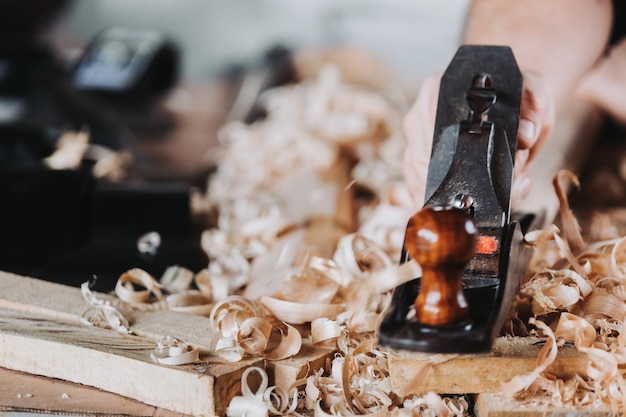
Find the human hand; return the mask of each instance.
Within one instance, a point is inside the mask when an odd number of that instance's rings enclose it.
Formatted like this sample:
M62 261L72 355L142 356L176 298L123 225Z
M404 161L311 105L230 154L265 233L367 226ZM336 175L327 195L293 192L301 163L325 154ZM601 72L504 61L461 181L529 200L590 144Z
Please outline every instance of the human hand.
M554 125L555 113L555 102L548 84L539 73L528 70L523 70L523 86L518 133L518 149L515 156L515 170L512 191L512 204L514 205L520 201L528 194L531 185L529 176L526 169L528 164L541 148L547 139ZM405 178L413 199L417 207L423 206L428 168L431 154L434 128L441 75L437 74L430 77L425 80L414 104L405 117L404 122L404 130L407 142L404 155L404 170Z
M608 54L597 62L597 63L580 81L577 87L576 94L577 98L589 101L606 113L619 123L626 126L626 83L623 75L626 70L626 39L624 39L611 48Z

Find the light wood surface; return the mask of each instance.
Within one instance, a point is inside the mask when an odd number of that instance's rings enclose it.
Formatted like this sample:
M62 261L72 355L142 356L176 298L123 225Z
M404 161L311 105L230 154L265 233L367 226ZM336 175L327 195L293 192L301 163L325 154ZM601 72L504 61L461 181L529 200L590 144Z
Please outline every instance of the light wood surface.
M389 366L392 389L396 392L402 392L409 386L413 387L412 393L470 394L477 393L493 393L501 391L501 384L517 375L528 373L535 369L537 356L542 346L541 339L529 337L521 338L506 337L497 339L491 352L487 354L455 355L440 363L431 364L434 356L428 354L399 351L389 352ZM556 360L547 370L548 373L564 378L576 375L585 376L588 360L586 356L578 353L575 347L561 347ZM420 373L430 368L423 383L416 386L414 382Z
M538 403L534 404L530 403L517 402L509 399L501 394L481 394L477 396L475 410L477 416L482 417L584 417L613 417L619 415L619 410L612 410L608 407L604 406L588 406L584 407L562 406L549 405Z
M0 311L9 316L3 322L6 327L0 327L0 333L3 358L0 362L1 367L74 382L117 393L153 406L194 415L222 414L232 398L241 392L241 376L246 367L253 366L266 367L271 380L286 388L323 366L333 350L319 349L305 343L301 352L290 359L266 363L262 358L251 358L235 363L225 363L216 357L201 355L204 362L196 366L169 367L153 364L149 357L156 346L156 341L169 336L206 350L213 335L208 318L169 311L137 312L128 317L135 336L130 336L81 324L79 318L88 306L81 296L80 289L0 271ZM135 385L146 385L148 391L155 384L159 384L164 391L157 395L135 389ZM184 382L176 383L159 382L170 373ZM180 400L175 400L177 394L166 390L179 387ZM66 361L77 364L77 368L59 365ZM128 371L117 372L128 367L139 370L136 374ZM52 331L56 325L65 326L63 331ZM205 398L201 403L194 403L195 396ZM55 360L32 360L41 356ZM112 354L108 349L112 346L116 349ZM106 299L106 293L97 295ZM149 379L141 375L152 375Z
M0 272L0 307L7 313L22 314L5 320L1 331L2 343L2 367L84 384L129 397L154 406L194 415L222 414L232 397L241 393L241 375L247 366L263 366L262 358L252 358L236 363L224 363L212 357L200 366L169 367L154 364L149 356L156 346L156 341L168 335L205 349L212 335L208 318L167 311L138 313L129 318L135 337L80 324L79 317L88 306L83 299L79 289L7 273ZM55 325L65 326L62 331L52 331ZM29 318L42 317L35 322ZM33 360L33 358L47 358L47 360Z
M137 417L149 416L154 417L171 417L182 416L182 414L160 408L153 407L137 401L111 393L90 387L65 381L38 376L16 371L0 368L0 411L25 413L30 412L69 415L85 415L118 416L123 415Z
M216 377L222 377L220 383L224 385L224 376L198 372L193 366L168 367L155 365L149 356L156 349L156 343L152 340L88 326L58 321L50 321L43 317L4 310L0 310L0 366L28 373L66 380L98 388L142 401L147 404L187 414L202 416L213 415L225 409L220 397L214 397ZM227 377L231 386L236 384L241 377L245 364L239 364L239 372L229 370ZM229 391L224 386L221 391Z

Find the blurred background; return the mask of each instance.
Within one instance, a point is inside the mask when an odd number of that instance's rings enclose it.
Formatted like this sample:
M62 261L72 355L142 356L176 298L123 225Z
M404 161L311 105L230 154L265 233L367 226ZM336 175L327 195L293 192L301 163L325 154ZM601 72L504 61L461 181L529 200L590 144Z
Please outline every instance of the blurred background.
M381 90L392 89L408 107L423 77L445 68L456 50L468 0L345 0L340 2L331 0L133 0L76 1L68 0L0 0L0 199L0 269L77 285L94 274L106 281L132 266L157 271L176 262L197 271L207 263L197 244L199 228L190 212L190 189L203 187L216 161L211 151L217 144L218 129L228 120L252 121L262 115L254 101L264 89L314 76L324 63L336 63L348 80ZM158 231L163 242L157 255L137 252L137 239L150 231Z
M112 26L133 27L157 29L177 43L181 51L182 77L187 80L207 80L217 75L230 65L255 59L277 43L296 50L321 47L354 46L374 55L406 77L418 79L447 64L456 48L468 0L443 0L435 2L424 0L390 0L382 2L374 0L306 0L294 2L287 0L210 0L206 1L190 0L140 0L131 2L120 0L107 0L98 2L70 1L49 31L50 41L67 52L79 53L100 30Z

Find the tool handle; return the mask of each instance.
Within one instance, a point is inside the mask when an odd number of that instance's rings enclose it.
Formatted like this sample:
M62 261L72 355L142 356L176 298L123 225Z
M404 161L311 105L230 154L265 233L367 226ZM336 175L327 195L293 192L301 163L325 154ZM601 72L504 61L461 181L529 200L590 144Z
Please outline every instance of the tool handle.
M463 292L462 280L464 268L474 255L477 242L478 230L470 215L464 210L452 207L426 207L411 217L408 224L405 239L405 246L410 255L422 268L421 288L415 303L416 320L422 324L436 326L460 323L468 318L469 307Z

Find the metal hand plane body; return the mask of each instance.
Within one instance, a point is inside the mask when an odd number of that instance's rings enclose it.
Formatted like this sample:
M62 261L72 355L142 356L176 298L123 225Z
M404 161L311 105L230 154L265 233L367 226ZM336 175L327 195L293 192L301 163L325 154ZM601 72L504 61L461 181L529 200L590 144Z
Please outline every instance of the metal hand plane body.
M395 289L390 307L381 325L379 336L380 343L395 348L431 352L451 352L466 353L489 351L506 318L528 261L529 253L523 246L523 237L519 223L511 220L510 204L522 87L522 78L510 48L501 46L461 46L442 78L424 208L409 220L401 263L413 258L422 268L422 276Z

